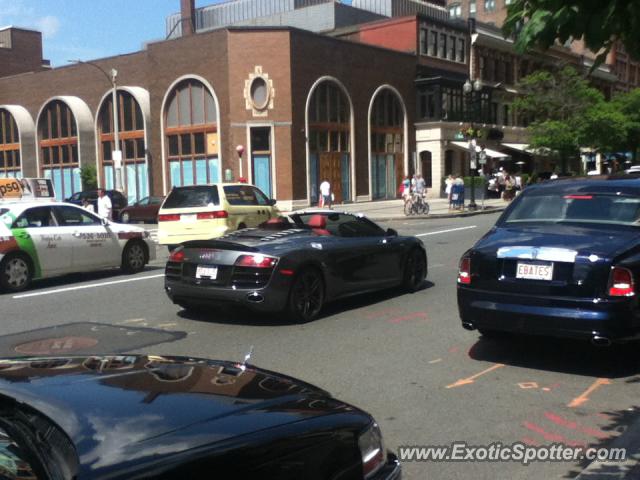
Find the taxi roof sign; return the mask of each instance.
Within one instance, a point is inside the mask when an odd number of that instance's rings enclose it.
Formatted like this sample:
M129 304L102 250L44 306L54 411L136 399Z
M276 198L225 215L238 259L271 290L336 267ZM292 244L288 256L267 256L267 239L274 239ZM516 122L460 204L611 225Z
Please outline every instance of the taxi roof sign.
M43 199L46 200L53 200L55 197L55 191L51 179L35 178L0 178L0 201L9 201L26 200L30 201Z

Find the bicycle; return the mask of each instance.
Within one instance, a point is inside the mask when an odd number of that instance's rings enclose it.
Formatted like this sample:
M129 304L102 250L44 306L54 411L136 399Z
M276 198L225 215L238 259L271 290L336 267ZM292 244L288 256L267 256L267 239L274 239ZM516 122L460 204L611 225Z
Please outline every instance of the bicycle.
M404 208L404 212L406 216L422 214L425 215L429 213L430 207L425 198L423 194L414 193L405 203Z

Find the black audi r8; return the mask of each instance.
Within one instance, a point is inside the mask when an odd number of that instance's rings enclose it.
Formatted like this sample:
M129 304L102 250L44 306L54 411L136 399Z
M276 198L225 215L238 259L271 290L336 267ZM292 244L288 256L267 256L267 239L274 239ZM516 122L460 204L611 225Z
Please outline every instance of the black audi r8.
M4 479L75 480L197 479L360 480L398 480L401 475L400 465L393 454L385 450L379 427L371 416L362 410L335 399L325 391L299 380L244 364L193 358L127 355L105 356L0 359L0 477Z
M552 181L526 188L506 210L491 230L464 254L460 262L457 283L458 306L463 327L489 335L499 332L509 332L589 339L596 345L610 345L612 341L640 338L640 310L638 302L638 283L640 276L640 179L636 177L600 177Z
M400 236L392 229L385 230L364 216L322 209L304 211L271 220L257 228L243 229L212 240L186 242L173 251L167 263L165 273L165 290L172 301L186 309L201 307L205 304L228 303L244 304L257 311L279 312L284 310L294 321L310 321L318 315L325 303L339 298L401 285L410 291L418 291L427 275L427 256L423 243L415 237Z

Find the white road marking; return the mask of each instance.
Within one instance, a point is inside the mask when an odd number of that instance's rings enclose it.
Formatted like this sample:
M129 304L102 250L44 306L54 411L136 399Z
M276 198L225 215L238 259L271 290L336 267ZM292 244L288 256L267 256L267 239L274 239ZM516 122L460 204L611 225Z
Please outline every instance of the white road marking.
M414 235L417 237L435 235L439 234L452 232L457 231L466 230L476 228L478 227L474 225L470 226L457 228L445 230L420 234Z
M158 328L165 328L174 326L178 326L177 325L176 323L165 323L156 325L154 325Z
M145 280L164 277L164 274L159 274L142 277L134 278L123 280L112 281L73 287L62 288L48 291L25 294L15 295L11 298L18 299L48 295L86 289L94 288L111 285Z
M143 322L147 319L143 318L135 318L131 319L125 320L121 322L116 322L119 323L123 324L134 323L138 323Z

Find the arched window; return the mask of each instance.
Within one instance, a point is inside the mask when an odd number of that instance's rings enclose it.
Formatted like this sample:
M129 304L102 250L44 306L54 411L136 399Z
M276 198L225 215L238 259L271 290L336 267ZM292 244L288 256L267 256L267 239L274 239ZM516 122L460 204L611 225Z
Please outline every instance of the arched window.
M309 130L308 135L310 158L310 168L311 202L315 203L318 199L318 186L325 179L329 181L337 203L350 199L350 120L351 116L349 100L337 83L327 80L319 84L315 89L310 100L308 114Z
M15 177L21 177L20 143L18 128L14 118L8 110L4 109L0 109L0 178Z
M213 183L220 181L219 174L219 166L217 116L216 104L210 91L199 81L192 79L188 79L179 83L171 92L167 101L165 113L165 137L169 168L170 185L175 186Z
M79 169L78 138L75 118L68 105L60 100L54 100L49 103L41 113L38 123L38 128L41 172L44 177L52 179L58 200L70 197L74 192L81 190L81 181Z
M376 96L372 107L370 120L371 144L371 157L372 195L373 199L390 198L395 198L404 173L404 113L398 96L391 89L383 89Z
M117 92L118 112L118 119L119 149L122 153L122 185L130 204L148 196L148 172L145 153L145 134L143 116L140 106L133 96L128 92L120 90ZM111 95L103 101L99 114L99 136L100 146L99 155L104 187L109 190L116 187L116 173L112 155L115 149L113 111L113 100Z

